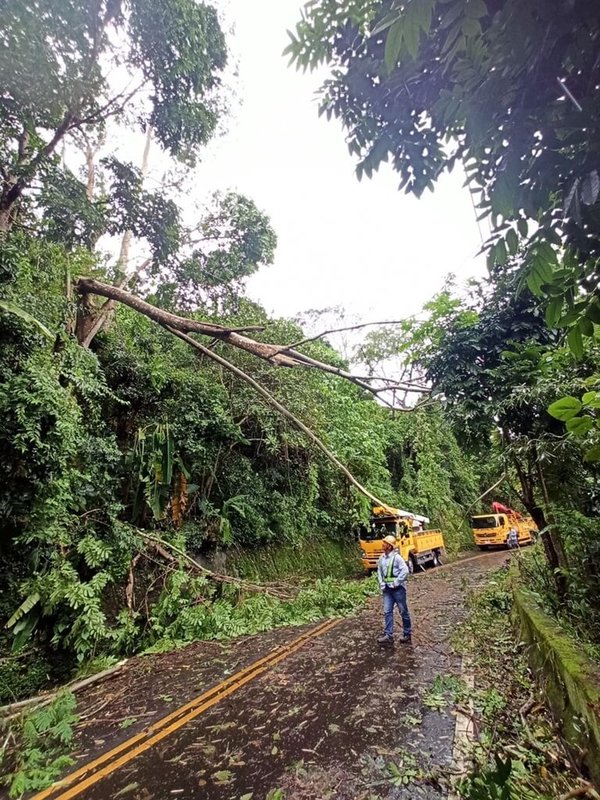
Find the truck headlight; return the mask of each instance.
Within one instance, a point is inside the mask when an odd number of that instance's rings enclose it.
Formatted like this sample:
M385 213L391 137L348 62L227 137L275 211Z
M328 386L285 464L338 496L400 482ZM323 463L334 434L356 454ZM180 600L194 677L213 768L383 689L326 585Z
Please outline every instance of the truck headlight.
M361 554L363 558L367 558L367 554L366 551L365 551L361 549Z

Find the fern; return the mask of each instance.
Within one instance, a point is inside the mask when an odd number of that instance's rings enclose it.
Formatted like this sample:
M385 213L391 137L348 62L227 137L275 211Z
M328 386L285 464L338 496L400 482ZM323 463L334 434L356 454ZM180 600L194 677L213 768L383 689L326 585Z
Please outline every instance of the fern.
M64 751L69 750L74 737L73 727L79 718L74 713L76 701L72 693L66 691L60 693L51 704L37 709L18 719L11 727L11 734L16 746L10 751L0 750L0 765L4 774L0 781L0 785L8 786L9 797L18 798L28 792L44 789L55 781L65 769L73 764L74 760Z

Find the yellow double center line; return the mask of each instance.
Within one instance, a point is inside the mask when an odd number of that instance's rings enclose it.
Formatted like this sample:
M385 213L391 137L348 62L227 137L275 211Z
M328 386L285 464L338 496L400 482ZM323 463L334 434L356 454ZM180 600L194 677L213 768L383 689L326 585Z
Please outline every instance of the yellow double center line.
M48 788L36 794L31 800L43 800L52 796L57 800L68 800L75 797L102 779L129 762L198 716L211 707L302 647L307 641L328 631L342 620L337 619L325 622L286 645L279 648L272 653L256 661L169 714L144 731L132 737Z

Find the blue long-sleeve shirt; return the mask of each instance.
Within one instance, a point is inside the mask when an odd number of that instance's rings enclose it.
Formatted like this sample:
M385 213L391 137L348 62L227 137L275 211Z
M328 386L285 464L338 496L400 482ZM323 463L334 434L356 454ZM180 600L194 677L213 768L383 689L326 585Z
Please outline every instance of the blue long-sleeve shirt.
M409 574L408 566L398 551L394 548L388 555L384 554L379 558L377 570L377 574L380 587L383 592L385 585L395 588L405 583ZM393 558L391 575L394 581L390 583L386 582L389 565Z

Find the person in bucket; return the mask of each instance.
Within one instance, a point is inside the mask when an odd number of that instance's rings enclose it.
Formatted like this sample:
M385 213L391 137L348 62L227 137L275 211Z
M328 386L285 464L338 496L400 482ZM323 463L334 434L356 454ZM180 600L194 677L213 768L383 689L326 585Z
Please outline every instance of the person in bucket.
M378 638L377 642L382 645L394 643L393 629L393 616L394 606L397 605L402 619L404 637L399 641L410 645L412 631L411 620L407 604L406 583L409 573L406 563L396 548L396 540L394 536L388 534L383 540L383 553L378 562L377 573L379 583L383 596L384 624L384 634Z

